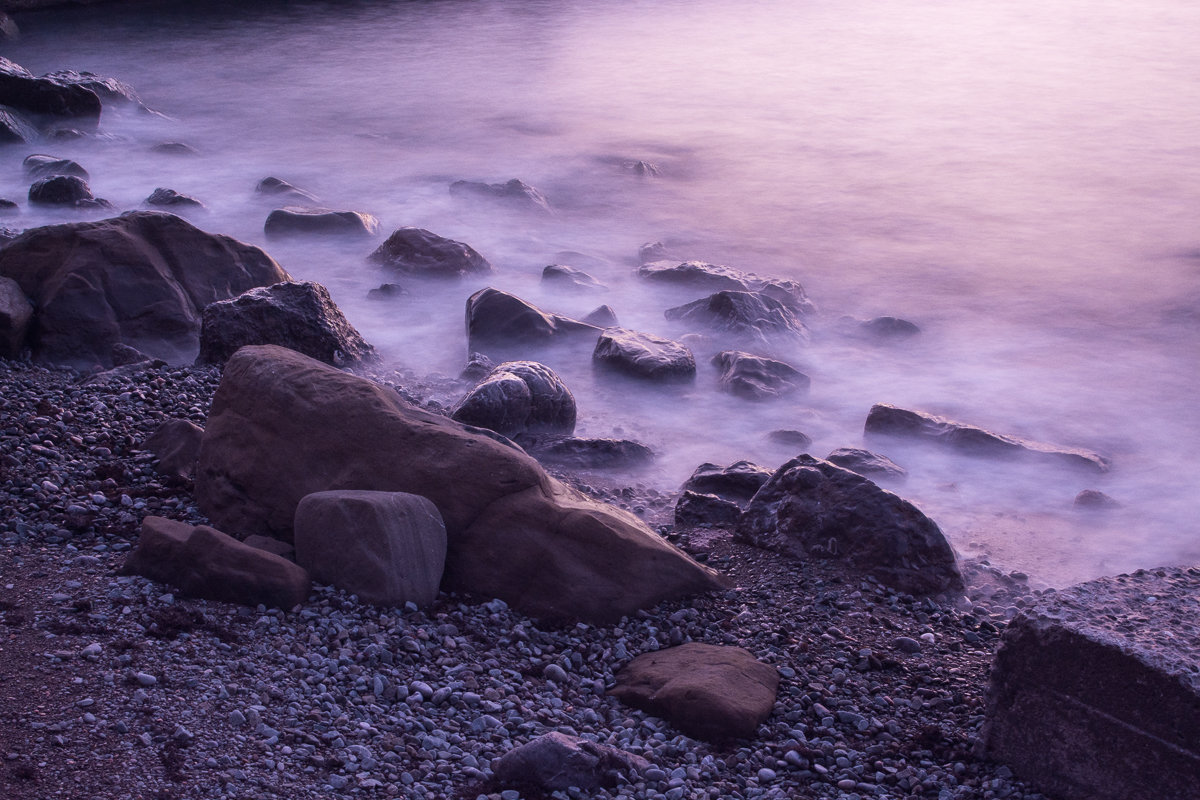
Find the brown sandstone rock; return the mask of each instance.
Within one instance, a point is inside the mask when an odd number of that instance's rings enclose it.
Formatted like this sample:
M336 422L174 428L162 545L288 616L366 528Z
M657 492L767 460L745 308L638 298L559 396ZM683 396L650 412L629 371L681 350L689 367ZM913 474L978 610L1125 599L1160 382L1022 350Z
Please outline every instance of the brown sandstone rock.
M536 617L608 621L666 599L720 587L720 577L664 542L634 516L589 499L546 475L534 460L515 447L405 403L396 392L277 346L245 347L229 359L214 399L201 450L196 492L199 506L216 524L243 532L292 538L295 509L304 495L337 488L411 493L429 498L443 516L449 541L443 588L498 597Z
M138 544L126 560L121 574L134 574L174 586L185 595L252 606L262 604L287 610L304 602L311 588L308 573L302 568L274 554L248 546L211 527L197 526L154 516L144 518Z
M742 648L694 643L688 643L680 646L643 654L635 658L617 673L615 686L609 693L624 703L660 716L693 738L719 742L730 739L751 737L772 711L779 683L779 675L775 668L756 660L751 653Z

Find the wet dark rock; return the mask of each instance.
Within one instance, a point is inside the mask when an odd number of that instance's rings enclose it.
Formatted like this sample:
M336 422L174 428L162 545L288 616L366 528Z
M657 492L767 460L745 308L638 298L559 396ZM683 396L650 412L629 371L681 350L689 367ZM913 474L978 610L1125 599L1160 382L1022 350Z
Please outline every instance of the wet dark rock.
M30 204L68 206L80 208L99 207L112 207L107 201L95 197L86 181L77 176L56 175L36 180L30 187L28 196Z
M858 327L862 333L872 339L879 341L901 341L917 335L921 332L919 327L913 323L906 320L888 316L881 316L861 322Z
M150 196L146 197L145 203L149 205L180 209L187 208L204 208L204 204L196 198L181 194L172 189L159 187L155 189Z
M1187 800L1196 796L1200 773L1200 630L1195 626L1196 597L1200 595L1200 569L1166 568L1101 579L1045 595L1036 605L1023 611L1007 626L992 669L982 741L985 756L1003 763L1045 793L1069 800L1126 800L1133 798Z
M122 342L115 342L111 348L112 358L112 363L114 367L119 367L155 361L151 356L133 347Z
M274 177L268 176L258 182L255 191L259 194L285 199L300 203L315 203L319 202L316 196L307 191L303 190L284 180Z
M780 679L776 668L757 660L749 651L739 647L719 646L694 642L637 656L617 673L615 686L608 693L623 703L661 717L689 736L706 741L719 742L752 736L770 714L774 704Z
M266 287L255 287L233 298L212 303L203 309L197 364L222 364L243 346L271 344L284 346L328 364L340 367L377 359L374 348L366 342L333 302L324 286L315 283L285 281Z
M634 469L645 466L654 460L654 452L647 446L638 442L624 439L530 436L518 436L516 441L540 462L570 469L616 470L621 469Z
M809 335L806 327L786 305L762 293L739 291L721 291L700 300L669 309L665 313L666 319L699 328L728 334L738 340L769 347L780 341L803 343L808 341Z
M737 522L743 510L738 503L725 499L713 494L684 491L677 502L674 511L674 523L679 526L712 525L732 525Z
M30 72L6 59L0 59L0 104L41 118L41 127L52 127L62 122L89 131L94 131L101 115L102 105L99 96L89 88L47 76L35 77Z
M181 479L193 477L203 435L203 428L186 419L167 419L142 443L142 448L156 456L158 471L165 475Z
M552 433L568 435L574 432L576 417L576 405L573 395L557 374L545 365L530 361L504 362L496 367L451 411L451 418L461 423L492 430L510 438L522 433Z
M0 357L10 359L19 357L24 348L34 309L32 304L17 282L7 277L0 277Z
M121 341L153 356L171 361L192 360L198 347L201 310L210 303L257 286L287 280L287 274L265 252L227 237L205 233L176 215L142 210L106 220L49 226L28 230L0 250L0 274L15 279L37 309L30 334L35 359L85 368L111 365L112 346Z
M369 290L367 294L368 299L375 300L392 300L408 294L407 290L402 285L393 283L385 283L376 288Z
M601 305L584 317L583 322L601 328L609 328L618 326L618 321L614 310L608 305Z
M1078 493L1074 500L1074 507L1079 510L1094 511L1112 510L1123 506L1120 502L1107 494L1098 490L1086 489Z
M8 199L0 198L0 213L12 213L19 212L20 207L18 203Z
M798 430L788 429L778 429L768 433L768 439L778 444L802 450L809 447L813 441L810 435Z
M11 41L19 38L20 34L19 28L14 20L6 13L0 11L0 41Z
M907 410L885 404L877 404L870 410L865 425L867 435L882 435L917 439L937 444L969 455L994 458L1023 457L1100 472L1107 472L1112 464L1108 458L1082 449L1061 447L994 433L978 427L925 413Z
M506 352L516 346L542 346L554 343L587 339L596 336L601 330L595 326L545 311L511 294L489 287L476 292L468 298L466 306L466 320L469 350L493 355Z
M542 283L562 288L568 288L592 290L605 288L604 284L600 282L588 273L570 266L558 264L545 266L542 275Z
M459 375L460 380L468 381L476 383L484 379L494 369L495 365L491 358L481 353L473 352L469 355L468 362Z
M0 143L30 143L36 141L40 134L34 121L27 115L19 110L2 105L0 105Z
M745 399L757 401L777 399L788 394L805 391L809 388L810 380L808 376L784 362L739 351L722 351L713 357L712 362L720 371L718 382L722 389Z
M889 479L895 481L902 481L906 479L908 474L906 470L887 457L864 449L852 448L838 448L831 452L825 460L863 476L872 479Z
M78 177L85 181L89 180L90 176L86 169L73 160L42 154L31 154L24 159L23 166L28 176L35 178L43 178L61 175Z
M643 758L610 746L558 732L550 732L510 750L493 762L493 770L496 780L501 786L524 788L532 787L543 792L561 791L573 787L585 791L615 787L619 782L636 783L651 764Z
M741 460L724 467L711 463L701 464L683 484L682 490L703 494L711 494L744 507L771 477L773 471L748 461Z
M361 212L335 210L324 208L289 206L271 211L266 220L263 231L269 236L308 235L330 235L364 237L374 236L378 233L380 225L374 216Z
M173 142L162 142L154 145L149 149L154 153L171 156L198 156L199 152L195 147L183 142Z
M372 261L404 274L432 278L460 278L470 275L484 275L492 272L491 264L472 248L466 244L439 236L427 230L413 227L404 227L396 230L369 256Z
M808 298L801 284L793 280L766 278L727 266L697 261L676 262L668 259L654 260L656 256L665 254L665 249L660 242L642 246L640 253L643 262L637 271L638 276L647 281L711 292L757 292L781 303L794 313L805 314L813 312L815 307Z
M514 209L549 214L554 213L543 194L533 187L518 179L514 178L505 183L495 184L460 180L451 184L449 189L451 196L480 200L496 201Z
M91 91L99 97L102 105L113 106L133 106L147 110L137 93L131 86L114 78L102 76L87 71L65 70L58 70L47 73L44 77L60 84L79 86Z
M936 524L909 503L854 472L804 454L784 464L758 492L742 516L735 535L740 541L799 558L836 558L850 568L903 592L920 595L961 592L964 586L953 550Z
M634 378L667 382L684 382L694 380L696 372L695 360L690 350L678 342L644 333L621 328L608 328L601 333L593 353L593 361L598 365Z

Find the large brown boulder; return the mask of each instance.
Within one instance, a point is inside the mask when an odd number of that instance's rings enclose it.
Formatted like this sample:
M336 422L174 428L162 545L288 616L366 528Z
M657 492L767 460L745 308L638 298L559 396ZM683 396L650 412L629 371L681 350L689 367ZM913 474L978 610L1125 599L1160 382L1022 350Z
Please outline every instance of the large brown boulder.
M693 738L718 742L752 736L774 707L780 677L775 668L758 660L748 651L740 647L718 646L694 642L637 656L617 673L615 685L608 693L627 704L662 717Z
M1168 568L1101 579L1043 596L1037 605L1020 613L1007 628L993 668L982 740L986 756L1009 765L1019 777L1064 800L1194 800L1200 783L1200 629L1196 623L1200 593L1200 568Z
M150 515L143 520L139 542L122 567L122 574L134 574L174 586L184 595L253 606L260 605L290 609L305 601L312 587L308 574L303 568L279 556L245 544L210 526L197 526Z
M549 477L533 459L515 447L443 417L409 406L395 391L276 346L244 347L229 360L214 398L200 454L196 490L198 505L216 524L245 534L260 533L291 541L296 507L304 496L322 490L355 489L416 494L430 499L442 515L449 536L444 588L497 597L536 617L608 621L663 600L720 587L719 576L667 544L634 516L592 500Z
M175 215L144 210L105 220L48 226L28 230L0 250L0 275L13 278L33 301L36 311L29 335L35 359L79 367L112 366L112 345L123 342L149 355L175 362L191 361L197 353L202 309L211 303L232 297L249 289L290 279L286 272L262 250L228 237L206 233Z

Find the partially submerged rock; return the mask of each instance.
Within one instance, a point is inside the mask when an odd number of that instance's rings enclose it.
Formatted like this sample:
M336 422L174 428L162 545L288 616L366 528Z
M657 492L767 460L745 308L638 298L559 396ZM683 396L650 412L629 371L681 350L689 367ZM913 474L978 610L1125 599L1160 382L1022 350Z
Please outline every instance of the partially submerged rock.
M908 474L906 470L886 456L867 450L859 448L839 448L830 452L825 460L863 476L874 480L880 478L901 481L906 479Z
M34 116L44 131L61 124L89 131L96 129L102 110L101 98L90 88L50 76L36 77L22 67L6 59L0 59L0 105L11 107Z
M37 180L30 186L28 197L30 203L37 205L68 206L78 208L112 208L111 204L107 201L94 196L87 181L75 175L52 175Z
M626 439L559 437L534 437L520 436L516 441L540 462L573 469L615 470L620 469L636 469L654 461L654 452L644 444Z
M85 181L89 180L90 176L86 169L76 162L72 160L44 154L31 154L25 158L22 164L29 176L35 178L43 178L61 175L66 176L75 176Z
M780 467L756 495L744 513L736 531L737 540L802 559L814 557L836 559L852 569L905 593L921 595L962 592L963 583L954 551L936 524L911 504L856 473L803 454Z
M504 362L493 369L451 412L451 418L468 425L490 429L510 438L523 433L552 433L568 435L574 432L576 417L576 404L572 393L555 372L545 365L530 361Z
M313 194L297 187L285 180L269 176L260 180L255 189L256 193L285 200L306 204L319 202L317 197Z
M986 457L1027 457L1058 464L1081 468L1096 472L1107 472L1112 465L1109 458L1081 449L1046 444L994 433L978 427L922 412L913 411L886 404L877 404L870 409L865 425L866 434L911 438L933 443L970 455Z
M377 234L380 226L378 220L372 215L362 212L303 206L287 206L270 212L264 225L264 232L269 236L310 235L369 237Z
M766 278L727 266L695 261L676 262L669 260L658 260L667 255L661 241L642 246L639 255L642 262L637 271L639 277L650 282L712 292L732 291L762 293L781 303L794 313L803 314L811 313L816 309L800 284L794 280Z
M1019 777L1064 800L1191 800L1200 785L1200 632L1196 622L1200 607L1200 569L1168 568L1101 579L1044 595L1037 605L1020 613L1007 627L993 667L982 740L986 757L1008 764Z
M719 386L725 391L748 400L759 401L776 399L792 393L807 391L811 382L808 376L784 362L739 351L726 350L715 355L711 362L720 369Z
M552 210L544 195L540 191L521 180L514 178L504 183L494 184L462 180L452 183L449 188L450 194L457 197L498 202L516 210L529 211L545 214L553 214Z
M730 335L737 340L768 347L780 342L806 343L809 338L808 329L785 304L761 292L722 291L700 300L666 310L665 316L668 320Z
M369 257L372 261L403 274L431 278L456 279L471 275L485 275L492 272L491 264L467 244L439 236L427 230L414 227L402 227L393 232Z
M543 270L541 282L545 284L561 288L568 288L586 290L595 290L605 288L604 284L600 282L588 273L570 266L559 264L547 265Z
M647 380L669 382L684 382L694 380L696 372L695 358L687 347L677 342L637 331L621 328L608 328L600 334L593 352L593 361L598 365L631 377Z
M586 340L599 334L600 329L592 325L560 315L547 312L512 294L489 287L470 295L466 305L466 324L469 351L490 354L503 354L529 346L544 346L556 343Z
M773 474L771 470L745 460L741 460L724 467L711 463L705 463L696 468L682 486L683 491L712 494L744 507L769 480Z
M174 189L158 187L148 196L144 202L149 205L176 209L199 208L204 208L204 204L199 200L193 197L178 193Z

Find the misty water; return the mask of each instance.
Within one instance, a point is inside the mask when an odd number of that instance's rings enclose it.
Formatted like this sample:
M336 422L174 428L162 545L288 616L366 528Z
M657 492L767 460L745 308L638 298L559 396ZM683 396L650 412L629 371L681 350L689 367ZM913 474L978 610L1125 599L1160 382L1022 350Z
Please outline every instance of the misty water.
M1200 562L1200 371L1200 5L1162 0L1137 3L1013 0L587 2L583 0L431 2L122 4L22 15L23 36L2 53L36 73L72 67L126 80L164 117L106 112L100 138L7 148L0 159L0 196L23 199L29 185L19 162L30 152L50 152L84 164L96 194L128 211L161 185L202 199L209 210L187 216L200 227L264 246L295 278L320 282L385 360L416 373L456 375L468 357L462 310L467 296L485 284L508 290L548 310L578 317L607 302L625 327L678 338L662 311L703 294L648 286L634 275L639 245L659 239L673 255L801 281L817 306L811 344L775 352L813 378L809 394L773 403L750 403L717 391L711 348L697 347L700 374L694 386L664 391L594 375L587 355L547 355L579 402L579 435L636 438L658 451L657 463L630 478L665 490L676 488L697 464L746 458L773 468L797 453L766 438L775 428L799 429L813 437L812 455L864 444L863 423L871 404L883 402L941 414L1000 432L1104 453L1115 465L1105 476L865 442L910 470L908 482L888 486L933 516L961 552L1054 584L1162 564ZM411 224L468 243L497 267L486 281L431 285L390 276L364 258L380 241L267 240L261 228L272 205L252 190L268 174L316 193L323 206L374 213L386 232ZM452 180L506 181L515 176L543 191L556 213L545 217L463 202L447 192ZM918 338L883 346L846 335L844 317L900 316L922 327ZM551 262L589 271L609 288L588 294L547 291L538 279ZM1106 514L1073 511L1076 493L1100 489L1124 505ZM27 208L6 224L28 227L82 216ZM402 282L410 294L384 303L366 297L383 282ZM160 141L186 141L199 155L169 157L149 150ZM657 165L659 176L639 175L628 167L638 160Z

